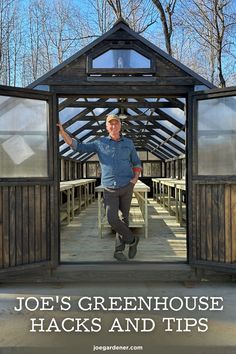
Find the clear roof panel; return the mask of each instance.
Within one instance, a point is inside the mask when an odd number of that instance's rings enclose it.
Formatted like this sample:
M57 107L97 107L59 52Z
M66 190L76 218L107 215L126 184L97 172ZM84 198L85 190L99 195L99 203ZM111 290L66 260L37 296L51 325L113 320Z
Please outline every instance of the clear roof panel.
M180 151L171 145L167 143L166 143L163 145L164 149L166 145L168 147L178 154L180 153Z
M65 143L63 144L59 147L60 152L61 152L69 146L69 145Z
M95 139L95 136L93 135L88 136L85 140L84 138L83 142L85 143L89 142Z
M70 108L66 108L59 112L59 119L62 124L66 123L69 120L73 118L77 115L79 114L86 109L85 107L81 107L77 108L69 107Z
M79 152L74 153L72 156L71 154L71 158L77 158L79 156Z
M75 136L79 139L81 139L88 134L92 132L92 130L90 129L86 129L84 130Z
M156 155L155 155L150 152L148 152L148 160L157 160L158 159Z
M167 114L172 118L173 118L177 121L182 124L185 124L186 119L184 111L178 108L161 108L160 110Z
M173 137L169 140L171 141L176 145L182 148L183 149L185 149L185 145L180 142ZM159 129L155 129L155 131L156 131L162 135L163 137L168 138L170 137L169 134L168 134L165 132ZM154 135L152 135L153 138L157 140L159 138Z
M62 154L63 156L67 156L71 154L71 150L69 150L67 151Z
M92 67L95 68L113 68L117 69L142 68L149 68L151 67L151 63L150 59L147 58L136 51L132 49L111 49L92 60Z
M77 120L76 122L66 128L66 130L70 132L71 133L75 132L76 131L80 128L81 128L86 124L89 122L85 121Z
M160 123L162 126L170 130L174 133L180 129L178 128L173 124L170 122L166 120L164 121L163 119Z

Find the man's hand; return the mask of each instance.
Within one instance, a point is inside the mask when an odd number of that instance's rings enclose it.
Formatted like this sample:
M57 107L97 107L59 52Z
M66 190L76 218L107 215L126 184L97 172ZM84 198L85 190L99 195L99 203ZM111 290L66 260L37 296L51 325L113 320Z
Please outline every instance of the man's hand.
M129 181L135 185L137 182L138 181L141 170L141 168L133 168L134 173L134 177Z
M63 131L64 133L64 129L61 123L57 123L58 124L56 124L58 128L59 126L59 131L61 135Z
M135 177L131 179L130 182L134 184L135 185L137 183L138 179L139 178Z
M72 145L72 139L65 131L61 123L57 123L58 128L59 126L59 131L61 135L64 140L68 145Z

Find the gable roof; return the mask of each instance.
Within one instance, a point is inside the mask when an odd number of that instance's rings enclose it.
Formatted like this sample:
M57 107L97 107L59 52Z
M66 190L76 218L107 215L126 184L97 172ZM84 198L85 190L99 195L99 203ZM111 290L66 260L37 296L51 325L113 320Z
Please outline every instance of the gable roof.
M42 83L43 81L59 71L69 64L106 39L113 34L121 29L125 31L130 35L134 37L141 42L151 49L159 55L174 65L178 68L182 70L187 74L196 79L202 84L210 88L214 88L215 86L207 80L171 56L152 43L131 29L123 18L119 18L116 22L112 28L107 32L83 48L67 59L62 63L58 65L48 72L28 85L29 88L33 88Z

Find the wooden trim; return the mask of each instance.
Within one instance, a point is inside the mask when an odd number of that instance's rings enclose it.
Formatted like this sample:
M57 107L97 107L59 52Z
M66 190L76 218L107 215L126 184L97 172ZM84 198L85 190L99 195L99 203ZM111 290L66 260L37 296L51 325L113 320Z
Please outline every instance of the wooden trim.
M189 93L186 99L186 132L187 130L186 139L186 183L187 197L186 195L187 200L186 217L188 221L186 226L187 242L187 261L194 259L194 252L193 254L194 246L194 240L193 235L194 231L193 218L193 192L194 194L192 182L193 168L193 143L192 139L193 133L193 105L192 92Z
M60 162L58 158L59 145L58 136L58 129L56 125L59 120L58 113L58 100L56 96L57 95L53 95L52 108L53 106L52 123L53 145L53 171L54 181L52 193L50 197L50 201L52 206L50 212L50 219L51 245L49 257L50 257L52 266L55 267L59 264L60 250L60 212L59 207L60 209L60 203L59 199L60 195L59 190L60 192Z
M199 261L201 260L195 261L191 261L190 259L189 265L193 267L199 268L203 268L206 270L208 269L217 272L221 272L235 274L236 272L236 263L229 263L231 264L226 263L222 263L211 261Z
M109 97L115 97L120 96L122 91L122 97L129 97L133 96L140 97L172 97L184 98L189 91L190 87L186 85L182 85L173 87L173 85L169 84L165 85L160 83L160 85L151 86L149 81L147 85L142 84L139 87L136 82L132 85L131 83L116 85L115 86L113 82L109 87L105 81L104 85L99 85L92 83L89 85L81 83L79 86L77 81L73 85L71 82L57 83L53 82L50 87L52 93L54 92L61 96L66 97L71 95L75 95L91 97L97 97L99 92L99 97L107 97L109 90Z
M28 98L40 100L46 100L48 101L53 94L47 91L35 90L36 89L33 90L29 88L15 87L3 85L0 85L0 95L5 96L11 96L22 98Z
M24 265L20 265L13 267L5 269L0 269L0 277L2 280L3 278L6 282L9 276L9 275L18 276L19 276L22 278L26 272L31 271L33 272L32 275L33 276L30 281L31 283L34 279L34 272L39 269L43 268L47 268L49 270L51 267L51 262L49 261L45 261L47 262L42 262L31 264ZM4 277L7 277L5 280Z

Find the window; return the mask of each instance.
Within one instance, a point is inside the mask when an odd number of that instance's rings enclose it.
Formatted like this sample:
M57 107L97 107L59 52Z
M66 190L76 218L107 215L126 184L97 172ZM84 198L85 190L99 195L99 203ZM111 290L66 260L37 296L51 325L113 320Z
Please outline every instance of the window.
M44 101L31 99L4 96L0 96L0 177L48 177L48 146L48 103Z
M96 69L101 68L108 68L113 69L111 68L120 69L129 69L142 68L149 69L151 66L151 60L132 49L110 49L92 60L92 68Z
M144 162L142 166L143 168L143 169L142 173L143 177L160 177L161 175L161 163L159 162Z
M87 162L87 170L86 177L89 178L94 178L99 177L97 178L101 177L101 173L100 166L98 162Z
M224 97L208 100L202 100L198 101L198 175L236 175L236 170L236 122L235 116L236 108L236 97Z

